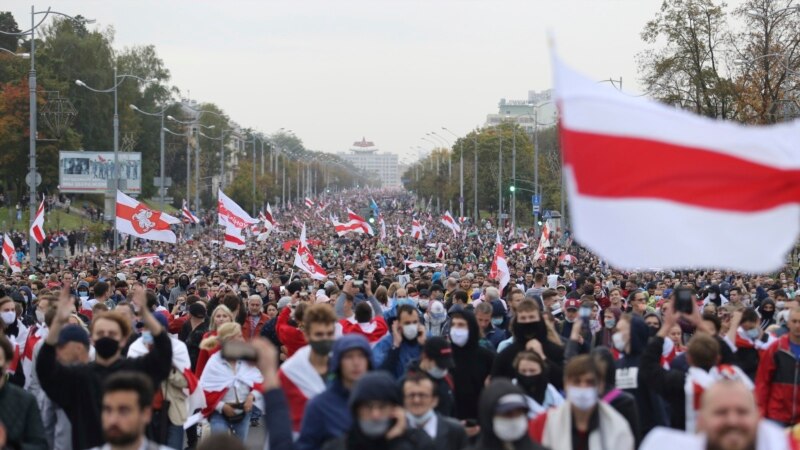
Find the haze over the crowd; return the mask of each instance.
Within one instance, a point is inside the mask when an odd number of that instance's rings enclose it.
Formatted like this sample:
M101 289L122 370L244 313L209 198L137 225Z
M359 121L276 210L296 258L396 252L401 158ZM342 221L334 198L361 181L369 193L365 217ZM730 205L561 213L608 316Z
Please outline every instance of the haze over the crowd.
M419 138L444 126L460 135L483 123L487 113L496 113L499 98L526 99L528 90L550 89L551 79L547 34L551 31L563 59L595 79L622 78L625 90L640 92L635 57L644 47L639 35L646 21L655 16L661 0L407 1L224 1L154 0L96 1L60 0L50 5L56 10L98 20L92 27L114 27L116 47L153 44L173 75L171 82L195 100L218 103L238 124L270 133L282 127L293 130L311 150L341 152L363 136L375 142L382 150L399 153L404 161L417 158L412 146L432 147ZM23 30L28 28L30 1L6 0L1 8L12 12ZM36 10L48 8L44 2Z

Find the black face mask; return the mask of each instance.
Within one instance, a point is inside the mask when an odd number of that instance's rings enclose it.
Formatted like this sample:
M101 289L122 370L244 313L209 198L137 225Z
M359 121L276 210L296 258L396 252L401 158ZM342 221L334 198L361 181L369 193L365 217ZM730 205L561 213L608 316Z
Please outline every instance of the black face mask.
M115 355L119 350L119 342L112 338L108 337L104 337L99 339L94 342L95 349L98 356L104 359L107 359Z
M315 341L309 341L309 344L313 352L321 356L325 356L329 355L332 349L335 340L326 339Z
M187 279L180 279L179 282L179 286L183 289L185 290L188 286L189 284L189 280Z
M514 336L525 341L533 339L543 340L546 336L546 328L544 322L540 320L541 321L528 323L515 323L513 328Z
M517 384L531 396L535 400L540 403L543 401L548 382L548 380L544 373L537 374L539 375L527 376L517 374L516 377Z

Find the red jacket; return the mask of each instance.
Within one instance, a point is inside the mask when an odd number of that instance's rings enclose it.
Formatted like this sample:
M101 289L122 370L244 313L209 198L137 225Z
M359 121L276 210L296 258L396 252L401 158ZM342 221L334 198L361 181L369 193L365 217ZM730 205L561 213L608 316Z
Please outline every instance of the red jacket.
M800 423L800 362L791 351L789 341L789 335L784 335L762 352L756 376L755 388L756 400L760 411L763 417L790 425Z
M169 323L168 332L172 334L179 334L184 324L189 318L190 315L187 313L183 315L175 317Z
M246 316L242 330L243 337L248 341L260 335L262 329L266 324L270 320L266 313L261 313L258 321L254 328L253 323L253 316L249 315Z
M293 310L288 306L283 308L277 319L276 326L278 337L280 341L286 348L287 352L287 356L291 357L297 350L308 344L302 331L296 327L292 326L289 322L291 314Z
M359 323L354 324L344 319L339 321L342 324L343 334L347 334L351 333L360 334L367 338L369 343L373 344L379 340L388 333L388 327L385 321L382 317L377 317L364 327L369 330L369 332L364 330Z
M195 374L198 379L200 378L203 372L204 368L210 357L220 349L219 344L217 346L211 349L201 348L198 358L195 370ZM206 332L203 336L203 340L217 335L217 330Z

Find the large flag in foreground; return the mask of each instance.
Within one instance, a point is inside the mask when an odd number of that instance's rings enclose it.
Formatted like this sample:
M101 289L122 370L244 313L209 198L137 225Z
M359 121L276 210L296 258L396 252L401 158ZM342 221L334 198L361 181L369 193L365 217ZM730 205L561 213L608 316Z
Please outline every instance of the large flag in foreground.
M116 229L121 232L144 239L172 243L176 243L176 236L169 226L180 223L179 219L163 212L151 209L145 205L117 190L116 199Z
M575 238L615 266L630 269L648 267L671 268L728 268L748 272L766 272L782 266L786 252L794 245L800 228L800 122L762 127L748 127L701 117L650 101L628 96L574 72L555 57L554 61L556 97L560 110L560 133L565 177Z
M327 278L327 273L315 260L311 252L306 239L306 229L305 224L303 224L301 233L294 262L294 266L306 271L313 279L320 280Z

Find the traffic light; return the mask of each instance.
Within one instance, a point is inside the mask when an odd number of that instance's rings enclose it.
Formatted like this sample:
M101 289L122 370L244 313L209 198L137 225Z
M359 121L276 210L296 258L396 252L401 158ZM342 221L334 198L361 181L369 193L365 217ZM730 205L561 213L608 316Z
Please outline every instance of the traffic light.
M513 192L511 193L515 192L515 187L516 186L512 185L510 187L510 192Z

